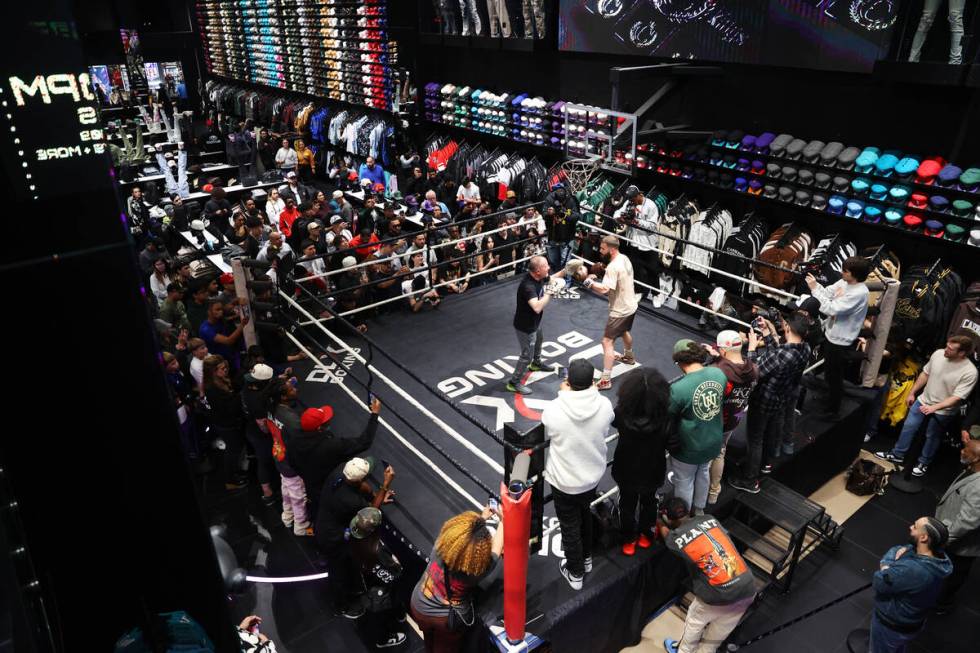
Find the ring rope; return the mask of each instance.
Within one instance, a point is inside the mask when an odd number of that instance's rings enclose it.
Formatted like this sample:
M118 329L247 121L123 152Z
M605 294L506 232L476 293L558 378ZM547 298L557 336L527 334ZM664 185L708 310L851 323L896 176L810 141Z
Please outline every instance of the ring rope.
M799 299L799 295L792 294L780 289L765 285L757 281L753 281L740 276L717 269L700 263L695 264L700 268L705 268L717 274L748 283L752 286L764 289L791 299ZM641 244L634 240L607 230L592 224L584 223L585 227L607 234L615 236L620 239L640 247L648 247L652 251L669 255L678 260L694 264L693 262L680 256L645 244Z
M503 466L484 452L430 411L413 397L402 389L387 376L373 365L368 364L362 356L324 327L321 323L317 322L316 326L329 338L335 342L361 363L367 366L377 378L384 382L406 401L432 420L436 424L448 435L454 439L478 458L485 462L493 471L502 476L504 472ZM280 295L289 303L309 319L314 319L310 313L280 290Z
M387 422L384 418L379 416L379 423L385 427L393 436L415 455L452 488L478 509L482 509L483 504L478 501L450 477L445 471L413 445ZM287 331L286 336L318 366L328 371L330 370L324 365L297 339ZM341 383L337 385L348 394L355 403L366 411L370 411L368 405L358 398L354 392Z

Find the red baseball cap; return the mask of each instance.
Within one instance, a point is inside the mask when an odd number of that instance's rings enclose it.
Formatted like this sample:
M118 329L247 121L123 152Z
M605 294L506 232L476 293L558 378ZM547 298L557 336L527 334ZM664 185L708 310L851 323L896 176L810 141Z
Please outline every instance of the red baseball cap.
M231 273L222 273L219 278L219 282L221 285L234 284L234 278Z
M332 419L334 413L332 407L327 405L317 408L309 408L305 410L301 416L301 428L305 431L313 431L317 430Z

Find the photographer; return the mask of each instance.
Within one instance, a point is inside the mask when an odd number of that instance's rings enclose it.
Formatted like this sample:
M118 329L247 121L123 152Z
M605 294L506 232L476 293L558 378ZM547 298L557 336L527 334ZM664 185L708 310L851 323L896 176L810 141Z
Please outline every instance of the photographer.
M655 286L659 284L659 256L651 250L657 245L658 236L649 231L656 231L659 221L660 213L656 204L645 196L636 186L632 185L625 190L627 201L613 215L617 223L629 225L624 236L633 242L624 244L624 252L634 264L636 281ZM643 288L640 294L642 302L648 292Z
M861 330L868 309L869 291L864 282L870 272L870 260L860 256L851 256L844 261L841 279L828 287L822 286L812 274L807 274L805 280L812 294L820 303L820 313L828 317L824 324L824 333L826 340L823 346L825 377L828 388L826 415L838 420L842 397L845 357L852 350Z
M575 238L577 224L581 217L578 202L567 190L562 183L558 183L546 197L543 203L545 210L544 216L549 244L548 253L549 262L554 269L562 269L570 254L570 245Z
M759 370L759 381L749 400L747 423L748 455L742 462L740 477L730 479L730 484L737 489L752 493L760 492L759 473L768 474L772 467L770 462L773 450L782 437L783 417L787 398L795 396L800 378L810 354L810 347L805 341L808 334L808 323L805 317L799 314L791 314L788 320L780 320L785 341L781 344L772 321L757 317L748 335L748 360L755 363ZM764 347L759 351L761 334Z

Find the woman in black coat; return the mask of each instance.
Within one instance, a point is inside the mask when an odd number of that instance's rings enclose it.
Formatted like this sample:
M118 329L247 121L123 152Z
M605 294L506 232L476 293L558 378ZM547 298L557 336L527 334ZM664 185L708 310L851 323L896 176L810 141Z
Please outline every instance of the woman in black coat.
M656 369L644 367L631 372L624 377L620 386L613 424L619 433L612 466L612 476L619 486L621 529L623 540L622 550L625 555L634 555L636 546L647 548L652 544L652 530L656 521L658 506L656 492L663 483L666 465L665 458L668 422L667 415L670 393L668 382Z

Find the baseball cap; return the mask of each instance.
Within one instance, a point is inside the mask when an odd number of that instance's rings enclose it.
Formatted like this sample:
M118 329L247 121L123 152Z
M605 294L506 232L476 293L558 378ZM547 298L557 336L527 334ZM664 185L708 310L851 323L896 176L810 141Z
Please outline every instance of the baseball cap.
M315 431L331 420L334 412L330 405L325 405L318 408L309 408L304 411L301 416L301 428L305 431Z
M335 215L331 217L330 222L331 226L339 223L346 222L342 216L338 215Z
M356 265L357 262L355 257L351 256L346 256L342 261L342 268L350 268Z
M252 369L244 375L245 380L250 383L267 381L273 378L274 372L273 368L263 363L258 363L252 367Z
M332 197L335 199L339 199L343 197L343 192L339 190L335 190L334 192L333 190Z
M716 342L717 347L727 349L740 348L742 344L741 336L734 330L723 330L717 335Z
M625 190L625 195L628 199L632 199L639 195L640 191L635 185L631 185Z
M373 458L365 458L355 457L347 462L343 469L343 475L346 480L358 482L364 480L373 469L374 463Z
M373 534L380 525L382 521L382 513L379 509L371 506L360 509L351 521L349 527L351 537L355 539L364 539Z
M586 359L579 358L572 361L569 366L568 377L568 382L571 388L576 391L588 389L593 383L595 370L593 365Z
M297 176L295 172L296 171L291 171L286 174L286 178L289 179L295 179Z
M695 343L690 339L681 339L676 341L673 348L673 353L677 353L687 351L690 345Z
M230 273L222 273L219 278L219 282L221 285L225 285L234 283L234 276Z

